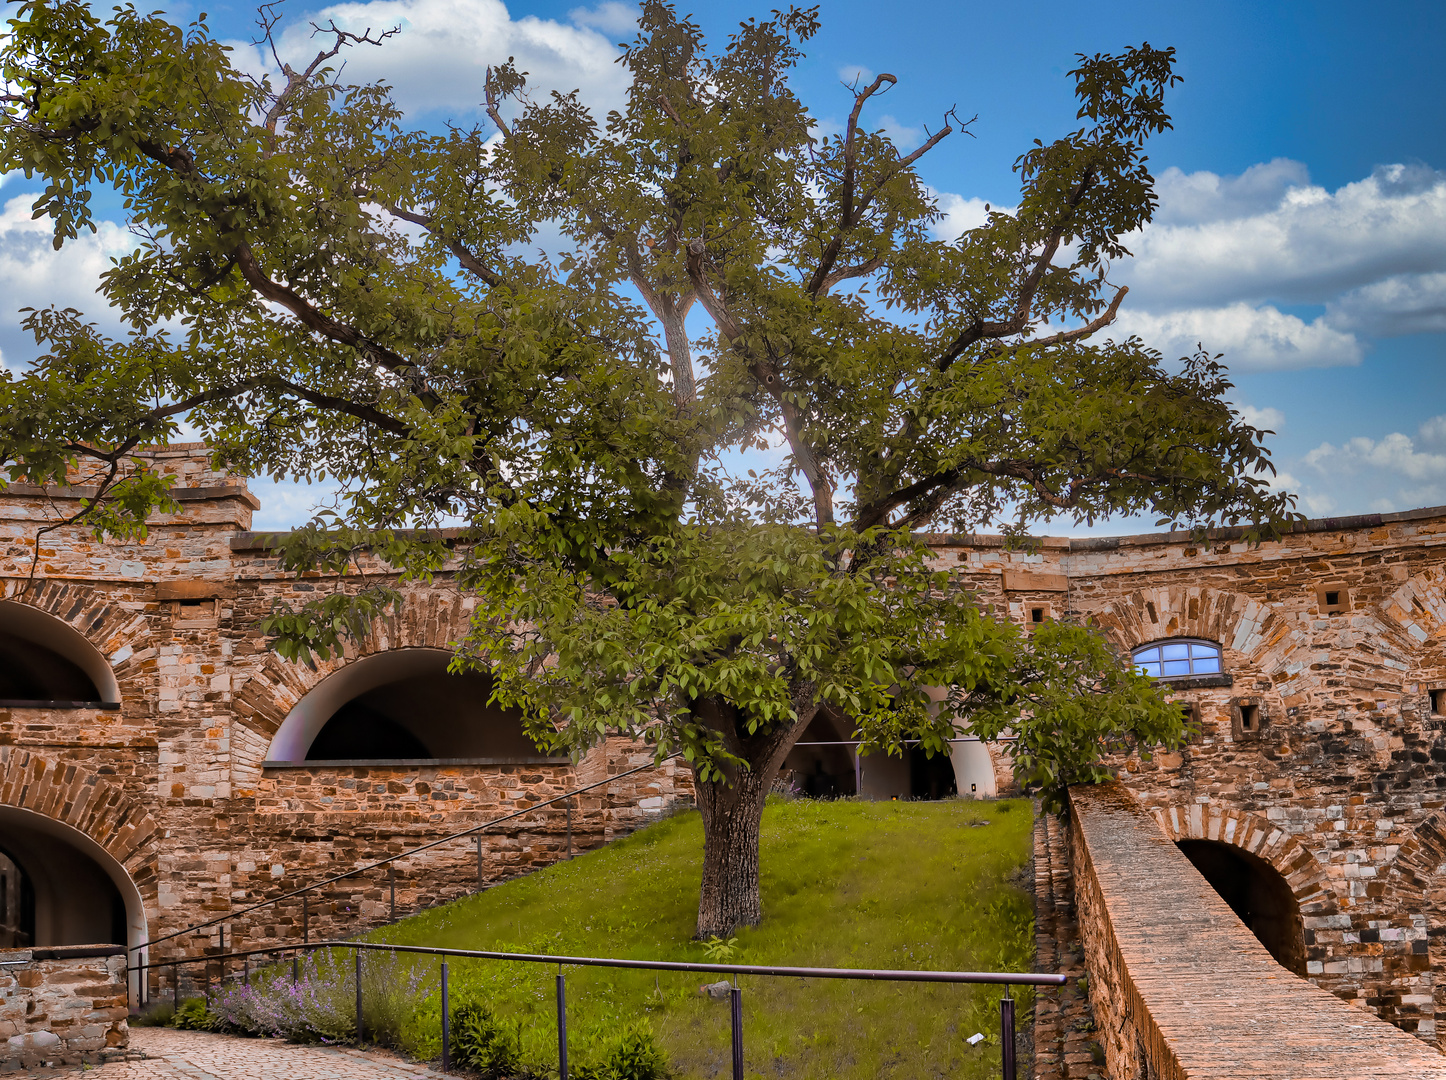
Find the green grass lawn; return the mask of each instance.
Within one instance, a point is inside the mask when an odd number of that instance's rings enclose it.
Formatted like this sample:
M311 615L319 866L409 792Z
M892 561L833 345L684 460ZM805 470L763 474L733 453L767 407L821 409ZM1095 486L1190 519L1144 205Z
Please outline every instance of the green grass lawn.
M1030 855L1031 805L1028 801L911 803L906 802L771 802L762 821L762 926L739 933L733 963L816 966L1028 971L1033 961L1032 901L1017 883ZM402 921L369 939L439 947L705 961L703 945L693 941L702 846L701 822L696 812L673 817L584 856ZM746 1062L749 1076L795 1078L998 1077L998 988L987 987L743 977ZM571 1057L575 1064L622 1020L646 1016L678 1077L725 1077L730 1067L729 1007L697 993L709 976L575 967L567 971ZM520 1029L526 1054L541 1069L557 1067L553 967L455 959L451 967L452 1000L483 1000ZM435 999L409 1021L406 1041L424 1057L437 1050L438 1013ZM964 1042L975 1031L989 1036L978 1048Z

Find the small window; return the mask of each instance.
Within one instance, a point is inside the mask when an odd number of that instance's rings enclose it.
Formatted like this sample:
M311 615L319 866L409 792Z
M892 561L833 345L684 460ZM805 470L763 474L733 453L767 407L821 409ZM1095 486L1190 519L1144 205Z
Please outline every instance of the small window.
M1251 733L1258 732L1260 727L1259 721L1260 713L1260 708L1258 704L1242 704L1240 708L1241 728L1243 732Z
M1431 709L1431 715L1439 717L1446 717L1446 687L1429 690Z
M1221 648L1216 643L1187 639L1180 639L1145 646L1133 651L1132 658L1137 670L1151 678L1164 680L1189 678L1223 674Z
M1352 609L1350 592L1343 584L1335 583L1323 583L1316 587L1318 608L1321 615L1334 615L1348 612Z
M1046 616L1046 609L1041 607L1035 607L1030 609L1030 619L1031 623L1037 624L1044 623Z

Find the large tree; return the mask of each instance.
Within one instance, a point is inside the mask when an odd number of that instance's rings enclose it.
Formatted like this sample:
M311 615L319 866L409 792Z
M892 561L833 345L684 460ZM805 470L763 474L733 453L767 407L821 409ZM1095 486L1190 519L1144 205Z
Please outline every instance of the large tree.
M717 935L759 920L758 831L764 798L787 753L821 708L847 718L871 747L896 753L910 739L940 753L964 723L987 737L1013 726L1019 775L1055 800L1068 782L1098 777L1106 750L1178 739L1179 716L1085 628L1059 623L1026 638L982 609L952 575L932 569L919 530L1144 512L1190 527L1278 521L1289 505L1266 487L1263 437L1230 409L1224 372L1207 354L1168 364L1138 341L1103 337L1125 297L1107 271L1157 205L1142 143L1164 128L1174 53L1146 46L1078 59L1079 128L1020 155L1018 205L956 239L936 237L939 209L917 170L928 153L962 127L953 112L914 149L897 147L868 117L893 75L853 87L840 133L824 136L787 81L817 23L814 8L745 23L719 48L669 5L649 0L620 59L631 79L625 107L599 118L576 93L535 99L510 63L488 74L485 124L435 131L409 129L384 86L345 85L335 73L344 49L382 44L329 25L311 63L259 81L237 71L202 20L184 28L126 6L105 19L77 0L24 3L0 52L0 168L47 180L35 212L53 219L57 247L92 225L91 191L119 192L139 246L106 275L102 291L133 331L110 341L72 310L30 313L40 355L3 385L0 452L13 475L47 483L88 468L102 489L81 511L103 532L136 533L168 495L132 452L172 437L183 417L206 434L221 461L245 472L332 479L344 491L338 509L286 538L288 566L344 568L366 546L411 578L451 563L483 603L458 659L493 670L500 699L523 705L536 738L578 751L616 732L689 757L706 832L698 934ZM394 595L366 580L266 623L278 650L301 661L334 650ZM540 235L563 238L555 258L531 254ZM274 8L264 8L262 42L273 41Z

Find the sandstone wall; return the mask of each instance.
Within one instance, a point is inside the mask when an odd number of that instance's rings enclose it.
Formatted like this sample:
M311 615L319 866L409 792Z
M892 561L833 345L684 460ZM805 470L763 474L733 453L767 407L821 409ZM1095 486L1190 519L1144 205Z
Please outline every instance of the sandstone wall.
M1433 1042L1446 1037L1436 1018L1446 1010L1446 816L1446 716L1432 709L1431 691L1446 688L1446 508L1334 522L1313 522L1275 542L1252 546L1233 535L1202 544L1182 533L1108 539L1046 540L1035 551L1007 551L997 537L933 537L937 566L956 569L983 601L1027 624L1032 608L1096 624L1121 651L1170 637L1206 638L1223 646L1226 677L1166 688L1200 719L1200 736L1179 753L1158 755L1153 762L1121 761L1121 777L1172 838L1220 841L1264 858L1289 882L1304 915L1308 973L1317 984ZM1241 730L1241 704L1257 704L1264 719L1257 732Z
M1349 1080L1379 1077L1446 1078L1446 1058L1368 1013L1353 1007L1281 968L1127 789L1118 782L1072 790L1070 834L1079 925L1088 970L1091 1001L1111 1080L1259 1077L1263 1078L1326 1077Z
M124 1050L128 1041L125 960L122 949L59 948L0 951L0 1056L0 1068L101 1062L107 1050Z

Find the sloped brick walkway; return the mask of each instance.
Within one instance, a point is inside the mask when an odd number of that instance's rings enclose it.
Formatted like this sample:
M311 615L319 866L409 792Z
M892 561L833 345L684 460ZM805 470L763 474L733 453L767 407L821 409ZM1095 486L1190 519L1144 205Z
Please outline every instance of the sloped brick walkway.
M90 1072L100 1080L403 1080L431 1080L444 1074L381 1051L364 1052L343 1048L293 1045L278 1040L245 1038L158 1028L131 1029L130 1047L133 1054L144 1053L145 1059L112 1062ZM47 1071L36 1076L56 1076L55 1072Z

